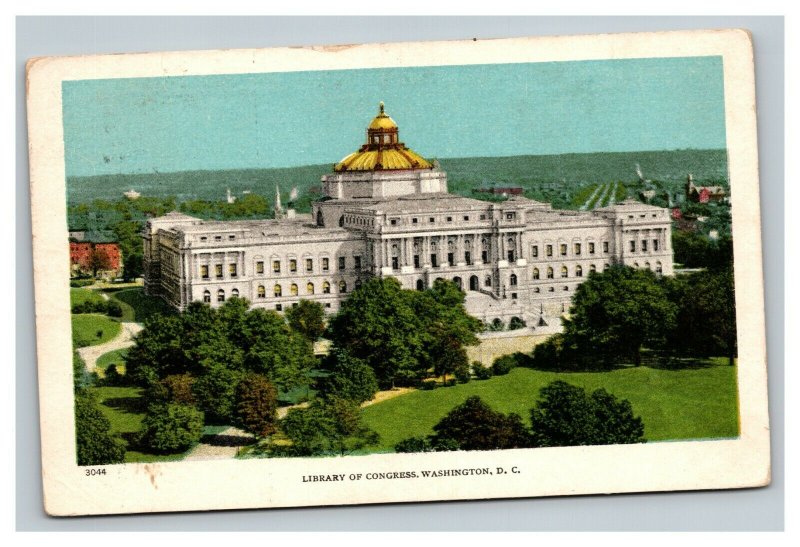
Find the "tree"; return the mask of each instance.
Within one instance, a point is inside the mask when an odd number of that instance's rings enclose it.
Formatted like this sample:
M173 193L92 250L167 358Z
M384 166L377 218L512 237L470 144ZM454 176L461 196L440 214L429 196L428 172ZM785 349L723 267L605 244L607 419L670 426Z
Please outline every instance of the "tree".
M565 338L579 347L583 360L609 365L620 359L632 359L637 366L641 364L641 349L644 344L655 346L662 345L666 335L674 326L678 309L669 299L654 273L649 270L640 270L622 266L614 266L605 272L591 276L577 288L570 311L570 318L565 321Z
M188 374L176 374L165 377L161 382L167 392L167 401L190 406L194 406L197 402L192 390L195 378Z
M151 405L142 423L142 430L140 440L142 444L157 452L164 453L174 453L184 451L200 440L203 432L203 413L190 406L177 404Z
M363 425L359 407L351 401L332 398L322 401L315 401L307 408L290 410L280 424L281 429L292 442L291 453L300 456L309 456L327 454L336 454L343 455L377 443L379 439L376 433Z
M265 376L253 373L247 373L239 383L236 390L236 424L243 429L260 437L266 436L275 432L277 421L277 391Z
M339 348L333 348L329 355L321 362L321 368L329 374L319 380L319 392L322 397L329 398L333 397L350 400L358 404L372 399L378 389L378 383L372 368L363 361L350 355L346 350Z
M204 412L210 421L222 423L230 423L235 420L234 413L236 397L235 389L243 373L228 368L221 364L215 364L207 369L202 375L195 380L192 387L192 392L197 401L198 408Z
M300 300L300 302L286 311L286 316L289 326L294 330L305 336L312 343L318 341L325 331L325 314L323 306L317 302L306 300Z
M514 315L509 322L508 330L516 330L521 329L527 326L526 322L522 319Z
M97 272L111 269L111 261L106 251L100 248L93 247L90 252L87 261L87 266L92 272L93 277L97 277Z
M463 403L455 407L438 423L433 428L435 433L431 438L432 446L441 445L446 441L456 445L461 450L488 450L526 447L530 445L530 438L519 415L513 414L506 415L502 413L494 411L478 396L471 396Z
M97 399L86 390L80 390L75 397L75 415L77 456L78 466L101 465L120 463L124 461L125 453L125 446L124 441L110 434L111 426L109 421L97 407Z
M589 394L582 388L574 386L562 381L556 381L540 389L540 398L531 412L531 427L535 446L549 447L558 446L625 444L645 442L642 419L634 416L630 402L624 399L618 399L601 388Z

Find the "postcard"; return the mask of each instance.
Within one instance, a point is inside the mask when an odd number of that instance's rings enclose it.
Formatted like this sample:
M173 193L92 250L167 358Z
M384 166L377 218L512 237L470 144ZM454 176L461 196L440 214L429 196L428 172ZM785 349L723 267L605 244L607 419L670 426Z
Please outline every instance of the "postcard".
M27 86L37 341L45 510L55 516L334 505L758 487L771 481L754 77L751 36L745 30L726 30L39 58L28 61Z

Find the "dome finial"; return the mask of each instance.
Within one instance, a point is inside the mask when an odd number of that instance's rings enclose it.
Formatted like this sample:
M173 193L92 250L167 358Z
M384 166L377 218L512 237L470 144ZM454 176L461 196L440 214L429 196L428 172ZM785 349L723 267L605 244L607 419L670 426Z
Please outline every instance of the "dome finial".
M379 103L379 111L380 115L383 115L384 113L384 103L385 102L381 101Z

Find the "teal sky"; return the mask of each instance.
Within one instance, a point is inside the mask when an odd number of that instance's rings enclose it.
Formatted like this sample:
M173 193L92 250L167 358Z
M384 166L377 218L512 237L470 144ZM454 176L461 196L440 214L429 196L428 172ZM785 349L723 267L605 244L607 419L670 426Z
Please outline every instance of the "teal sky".
M256 74L66 81L62 83L67 176L215 169L284 167L336 162L363 144L366 127L383 99L388 114L399 124L401 140L424 157L433 158L622 151L725 148L724 103L721 57L676 58L372 69Z

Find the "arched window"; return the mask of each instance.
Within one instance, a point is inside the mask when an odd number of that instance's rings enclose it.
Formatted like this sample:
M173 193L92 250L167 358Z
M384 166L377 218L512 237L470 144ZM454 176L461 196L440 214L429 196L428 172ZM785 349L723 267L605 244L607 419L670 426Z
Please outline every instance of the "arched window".
M342 215L339 220L339 226L342 227L344 226L344 216Z
M208 303L212 302L211 301L211 293L209 290L205 290L203 296L203 302Z
M361 285L361 281L359 278L355 283L355 288L357 291L360 287Z
M239 296L239 292L238 289L234 288L232 291L232 297L237 297Z
M225 293L223 289L219 289L217 293L217 301L220 302L224 302L225 300Z
M275 298L276 297L281 297L282 295L282 288L280 284L276 284L273 290Z
M298 288L297 284L292 283L290 287L290 292L291 296L297 296L299 291L298 292Z
M538 268L534 268L533 271L533 279L536 280L540 279L540 273Z
M313 295L315 291L315 288L313 283L312 282L308 282L307 285L307 294L309 294Z
M343 280L339 282L339 292L342 293L347 293L347 283Z
M610 264L609 263L605 263L604 266L604 270L608 270L610 268Z
M650 270L651 268L651 266L649 262L645 262L645 265L644 265L646 269Z
M591 266L590 264L590 273L596 272L596 265L592 264Z
M424 283L422 279L420 279L416 281L416 289L419 291L423 291L424 289Z
M331 292L330 289L330 283L326 281L324 281L322 285L322 290L323 294L328 294Z
M567 278L568 276L568 269L566 265L562 265L561 270L561 277L563 278Z
M583 271L581 266L579 265L577 265L575 269L575 273L576 277L582 277L583 275Z
M257 289L257 294L258 298L265 298L266 294L265 288L263 285L259 285Z
M324 221L323 217L322 212L321 210L318 210L317 215L317 225L323 227L324 225Z
M638 262L634 262L633 267L637 269L639 269L640 266L639 266Z
M659 260L656 264L656 268L655 270L657 274L662 274L663 271L661 262Z
M554 277L554 273L553 268L548 266L547 271L547 278L549 279L553 279Z
M516 286L517 284L517 278L516 274L511 274L510 279L510 286Z

